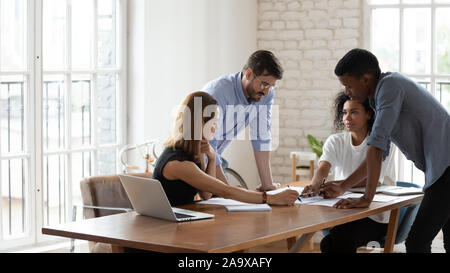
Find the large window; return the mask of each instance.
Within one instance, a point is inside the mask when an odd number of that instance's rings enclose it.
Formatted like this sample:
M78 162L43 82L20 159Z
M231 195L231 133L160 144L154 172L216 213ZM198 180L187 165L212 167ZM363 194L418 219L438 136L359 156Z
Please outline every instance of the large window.
M81 203L79 183L86 176L118 173L117 152L124 140L120 132L123 125L121 117L124 110L123 95L125 82L124 63L124 19L126 0L0 0L0 11L0 65L0 108L0 192L2 199L0 205L0 249L26 243L33 243L44 239L40 232L42 226L66 222L72 219L72 206Z
M398 71L414 79L422 85L450 112L450 0L368 0L367 13L370 19L369 29L370 37L367 42L372 51L378 57L382 71ZM398 155L398 167L399 180L410 181L424 185L424 174L401 154Z

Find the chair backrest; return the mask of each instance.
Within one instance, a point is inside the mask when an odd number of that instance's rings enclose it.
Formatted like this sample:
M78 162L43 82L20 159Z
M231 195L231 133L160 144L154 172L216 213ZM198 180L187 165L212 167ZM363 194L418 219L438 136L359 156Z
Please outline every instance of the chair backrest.
M93 206L125 208L132 208L131 203L121 183L118 175L111 175L109 176L100 176L87 178L80 182L80 186L83 203L83 205ZM108 210L98 209L84 208L83 213L85 219L110 215L120 213L121 211ZM133 175L152 178L152 173L137 173Z
M312 152L297 151L294 151L290 152L290 159L294 158L293 157L294 154L298 160L307 160L307 161L311 160L315 160L317 159L317 155L316 154Z
M118 175L110 175L108 176L104 176L90 177L85 179L80 182L80 186L83 204L85 206L124 208L132 208L132 205L123 187ZM83 208L83 215L85 219L105 216L124 212L121 210L112 210L88 208ZM89 250L93 253L112 253L112 245L103 243L89 241ZM144 177L152 177L152 173L133 173L133 175Z

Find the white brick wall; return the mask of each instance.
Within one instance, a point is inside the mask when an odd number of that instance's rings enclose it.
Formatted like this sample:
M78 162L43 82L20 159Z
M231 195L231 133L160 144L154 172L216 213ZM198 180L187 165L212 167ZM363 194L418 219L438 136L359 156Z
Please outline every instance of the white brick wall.
M288 0L259 0L258 23L258 48L271 50L278 56L285 70L284 79L279 82L274 103L279 105L280 113L280 139L278 148L272 152L271 162L274 181L279 182L290 182L291 163L289 157L289 152L295 150L310 151L305 135L310 134L324 141L333 131L332 105L334 96L340 89L340 85L333 71L338 60L349 50L355 47L361 47L363 39L362 16L362 0L320 0L310 1Z

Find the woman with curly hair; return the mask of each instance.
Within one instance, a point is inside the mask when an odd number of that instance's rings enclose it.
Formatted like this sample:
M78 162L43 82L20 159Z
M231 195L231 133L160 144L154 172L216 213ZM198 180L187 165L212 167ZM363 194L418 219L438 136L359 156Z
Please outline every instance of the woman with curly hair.
M368 100L362 103L353 100L343 92L339 92L335 99L334 108L335 118L334 122L336 131L342 131L328 137L323 146L323 153L319 160L319 166L312 180L312 183L304 188L303 194L315 195L319 193L321 184L323 179L327 178L330 173L334 174L334 178L337 182L342 181L352 174L355 169L357 169L365 158L368 147L367 142L374 120L374 113L369 104ZM363 246L372 241L376 241L382 238L386 234L389 217L388 211L380 214L356 221L334 227L329 232L321 242L321 252L355 252L358 247ZM379 183L386 185L395 185L395 171L392 153L383 162ZM355 187L363 187L366 183L365 178Z

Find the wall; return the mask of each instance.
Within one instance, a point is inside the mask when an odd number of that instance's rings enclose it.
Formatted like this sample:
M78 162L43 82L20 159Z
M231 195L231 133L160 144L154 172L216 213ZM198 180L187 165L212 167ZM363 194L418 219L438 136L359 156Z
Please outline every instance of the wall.
M257 0L241 0L130 0L128 9L129 27L129 36L128 117L128 143L140 143L146 140L156 138L163 142L167 137L174 118L171 113L187 94L201 89L205 83L223 74L234 73L241 70L249 55L256 49L257 11ZM255 188L259 181L249 141L234 141L225 154L235 168L249 183L251 188Z
M349 50L355 47L362 47L363 37L363 6L362 1L353 0L280 1L274 0L258 0L258 48L272 50L280 59L285 70L284 77L276 91L275 104L279 105L280 113L279 146L277 150L273 152L271 160L274 180L278 182L289 182L291 175L291 162L289 158L289 151L311 151L305 135L310 134L324 141L333 131L332 105L334 96L340 89L340 85L333 72L337 61Z

